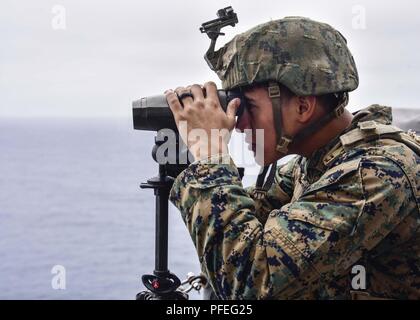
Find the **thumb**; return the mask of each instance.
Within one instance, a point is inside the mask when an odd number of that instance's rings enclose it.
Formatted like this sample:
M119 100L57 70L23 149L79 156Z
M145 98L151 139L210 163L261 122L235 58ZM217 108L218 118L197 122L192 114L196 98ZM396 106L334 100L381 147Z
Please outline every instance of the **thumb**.
M229 119L235 121L236 113L241 101L239 98L236 98L229 102L227 109L226 114Z

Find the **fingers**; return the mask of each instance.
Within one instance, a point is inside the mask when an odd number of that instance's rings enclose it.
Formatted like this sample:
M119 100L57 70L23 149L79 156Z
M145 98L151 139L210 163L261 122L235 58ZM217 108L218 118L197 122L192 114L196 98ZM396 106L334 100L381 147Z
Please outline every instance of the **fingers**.
M176 93L172 90L168 90L166 91L165 92L165 96L169 106L172 112L177 119L179 115L183 110L183 108L180 102Z
M217 91L217 87L215 83L210 81L204 84L204 88L206 93L206 98L208 98L214 100L218 102L219 100L218 94Z
M181 87L177 87L175 90L176 93L181 104L182 105L185 107L189 106L192 104L194 100L192 96L191 92L189 88Z
M187 111L194 107L201 108L210 107L215 108L220 107L220 103L216 84L213 82L208 82L201 86L196 84L186 87L178 87L173 91L168 89L165 93L168 103L173 113L181 114L183 111ZM235 110L229 111L235 114L230 118L235 119L236 112L236 108L234 104L233 109Z
M194 101L198 101L203 102L204 100L204 95L202 86L198 85L199 84L194 84L194 85L187 87L188 90L189 88L193 96L194 100Z
M228 118L228 119L234 123L236 122L236 116L237 110L239 106L241 101L239 98L236 98L231 101L230 102L227 107L226 114Z

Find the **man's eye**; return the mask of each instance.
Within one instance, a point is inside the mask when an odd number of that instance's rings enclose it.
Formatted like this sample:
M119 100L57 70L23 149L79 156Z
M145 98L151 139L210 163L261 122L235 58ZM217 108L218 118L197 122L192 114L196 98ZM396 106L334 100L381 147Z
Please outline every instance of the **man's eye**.
M247 103L247 107L248 111L253 111L254 108L255 110L255 105L251 104L252 103Z

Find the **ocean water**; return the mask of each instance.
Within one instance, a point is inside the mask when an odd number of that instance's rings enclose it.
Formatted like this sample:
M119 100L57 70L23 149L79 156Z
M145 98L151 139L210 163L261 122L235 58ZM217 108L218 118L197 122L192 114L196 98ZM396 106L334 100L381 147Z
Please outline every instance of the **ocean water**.
M154 271L154 196L152 190L141 190L138 185L157 173L157 164L151 159L151 148L153 144L153 133L134 131L130 119L95 119L91 120L61 119L27 119L23 120L1 119L0 124L0 299L134 299L136 293L144 289L140 280L140 275ZM183 280L190 271L199 273L199 265L193 244L177 210L170 204L169 219L169 269ZM54 290L51 283L54 276L51 272L54 265L64 265L66 273L66 290ZM194 294L190 298L200 299L200 295Z

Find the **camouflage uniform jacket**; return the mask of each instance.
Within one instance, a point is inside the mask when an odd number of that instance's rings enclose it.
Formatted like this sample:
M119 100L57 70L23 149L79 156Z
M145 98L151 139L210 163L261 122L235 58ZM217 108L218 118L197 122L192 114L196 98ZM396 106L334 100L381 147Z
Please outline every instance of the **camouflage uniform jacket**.
M411 299L420 299L420 215L419 211L420 171L420 157L404 144L393 138L408 134L391 125L392 117L390 108L374 105L355 114L351 127L309 158L298 156L279 168L275 181L264 200L255 200L251 197L252 189L244 189L233 161L229 164L209 164L204 161L192 164L177 177L171 191L170 199L180 211L197 250L202 269L207 276L217 296L222 299L351 299L352 269L353 265L362 265L366 271L366 292L373 297Z

